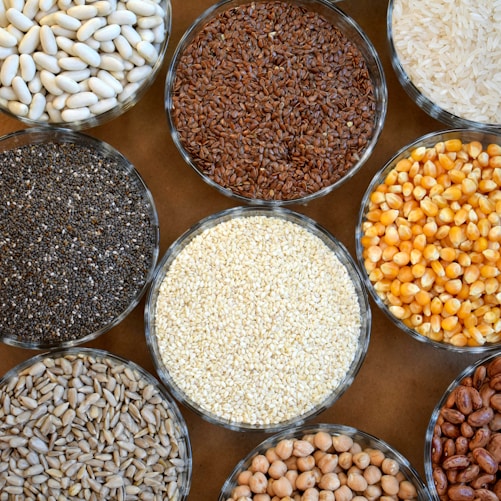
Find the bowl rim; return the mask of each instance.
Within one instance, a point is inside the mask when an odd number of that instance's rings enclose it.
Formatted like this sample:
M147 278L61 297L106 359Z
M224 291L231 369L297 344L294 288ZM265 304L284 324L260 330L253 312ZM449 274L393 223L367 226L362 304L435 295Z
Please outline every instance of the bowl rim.
M74 356L83 356L105 358L110 360L115 364L124 366L138 372L143 379L156 388L174 416L180 429L179 441L182 445L186 457L184 459L186 463L182 471L183 479L185 484L179 486L180 490L180 501L186 500L191 488L193 469L193 454L189 430L186 421L175 400L161 383L149 372L137 363L104 349L89 347L71 347L67 348L60 348L40 353L22 361L7 371L4 375L0 377L0 394L3 390L3 386L18 375L22 371L48 358L52 359L61 358L67 355Z
M393 11L396 0L389 0L388 3L386 21L387 42L390 52L390 61L393 69L401 85L410 98L424 111L430 116L447 126L455 128L476 129L486 132L501 133L501 124L478 122L456 115L435 103L414 84L401 62L396 48L394 43L393 28Z
M309 217L282 207L238 206L217 212L202 219L193 225L172 243L159 262L145 301L144 318L146 342L157 373L162 381L178 401L206 421L234 431L260 431L270 433L305 422L334 404L351 385L363 364L369 346L372 317L368 296L358 268L345 246L338 239ZM251 217L256 215L267 217L276 217L290 221L303 227L322 240L334 253L346 269L354 285L360 307L361 321L358 344L355 354L346 374L334 391L323 401L312 409L298 416L279 423L260 425L234 422L216 415L204 409L185 394L172 379L162 361L159 352L154 323L158 290L171 263L190 241L206 229L236 217Z
M164 63L170 39L172 28L172 9L171 0L160 0L159 3L163 8L165 29L163 41L158 44L158 57L152 66L152 70L148 76L144 79L136 90L122 102L118 101L114 107L100 114L94 115L82 120L78 120L71 122L60 121L56 122L40 120L33 120L26 116L21 116L10 111L7 107L0 105L0 112L29 126L42 128L55 129L66 128L75 131L80 131L104 125L110 121L124 114L136 105L144 96L156 80Z
M175 49L167 69L164 90L164 106L171 137L178 151L185 163L201 177L203 181L223 195L240 203L259 206L287 206L295 204L304 204L328 194L338 188L358 173L370 158L381 136L386 118L388 103L388 92L384 68L378 52L368 36L355 19L336 6L342 0L285 0L297 5L307 7L315 7L331 13L337 17L336 21L328 19L336 27L338 22L343 23L343 29L352 31L351 38L356 37L357 45L366 63L374 89L376 109L374 116L374 126L372 135L358 162L351 167L349 171L334 183L306 196L289 200L268 200L243 196L219 184L207 176L200 170L195 161L186 150L181 140L172 116L173 102L172 98L174 85L176 77L176 68L185 48L193 39L200 28L218 14L237 6L250 4L252 0L219 0L198 16L183 34ZM271 3L275 0L254 0L259 3Z
M119 324L135 309L145 294L154 275L160 248L160 239L159 218L153 196L140 173L131 161L126 158L121 152L106 142L102 140L72 129L49 127L33 127L12 132L0 137L0 150L5 143L12 143L11 149L36 143L55 142L61 141L81 145L89 145L94 149L103 153L107 156L116 160L117 168L128 174L143 199L149 207L150 228L154 241L151 249L152 253L148 271L141 287L131 299L127 307L110 322L97 330L79 338L60 342L50 342L46 340L36 341L26 341L19 338L13 338L4 334L0 331L0 343L21 348L39 350L58 348L66 348L79 345L95 339Z
M321 422L299 425L279 432L265 439L251 450L241 459L237 463L231 472L227 477L221 489L219 496L218 501L226 501L231 489L234 485L234 480L237 474L244 469L255 455L272 446L282 439L293 438L299 438L305 435L321 431L326 431L332 435L337 436L343 434L356 438L357 443L362 442L364 446L371 447L376 447L389 457L396 460L399 464L400 468L405 470L405 477L412 482L418 491L417 501L432 501L427 486L416 469L406 457L384 440L360 429L347 425Z
M496 352L488 354L463 368L457 375L448 385L439 399L432 412L427 426L425 435L424 460L424 465L425 479L433 501L439 501L440 498L436 490L435 483L433 477L433 470L431 458L432 450L432 441L435 425L440 413L441 409L445 404L450 394L459 384L461 380L468 376L472 375L476 368L482 365L488 364L492 360L501 356L501 349Z
M360 268L364 282L372 298L380 310L401 330L416 340L440 350L445 350L450 352L470 354L483 354L501 349L501 343L490 344L474 347L458 347L451 344L435 341L416 332L394 316L383 301L377 294L365 268L361 240L363 235L362 228L370 196L377 185L381 183L386 175L400 159L408 157L409 153L419 145L433 146L438 142L460 136L463 141L470 141L477 140L483 143L490 140L501 141L501 132L497 133L475 129L444 129L425 133L399 149L374 174L362 198L355 228L355 244L357 261Z

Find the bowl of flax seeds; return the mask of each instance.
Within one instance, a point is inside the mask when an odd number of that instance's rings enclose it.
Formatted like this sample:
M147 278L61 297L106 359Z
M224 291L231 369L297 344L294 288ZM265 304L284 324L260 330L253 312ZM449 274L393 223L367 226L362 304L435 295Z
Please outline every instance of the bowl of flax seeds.
M165 106L173 140L184 159L206 182L225 195L244 203L281 205L306 202L329 193L354 175L370 156L377 142L385 120L387 95L384 73L377 53L371 42L354 20L326 0L296 0L287 2L279 0L223 0L205 11L186 32L176 48L167 73L165 92Z

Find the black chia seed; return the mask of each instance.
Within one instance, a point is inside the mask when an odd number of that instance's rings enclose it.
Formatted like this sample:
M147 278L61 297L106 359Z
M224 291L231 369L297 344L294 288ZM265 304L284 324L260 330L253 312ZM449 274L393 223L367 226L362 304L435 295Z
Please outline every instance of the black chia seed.
M157 232L150 201L146 198L137 178L119 166L115 158L91 147L69 142L54 142L22 146L0 153L0 336L22 343L49 345L80 340L106 328L125 312L131 303L142 291L156 255Z

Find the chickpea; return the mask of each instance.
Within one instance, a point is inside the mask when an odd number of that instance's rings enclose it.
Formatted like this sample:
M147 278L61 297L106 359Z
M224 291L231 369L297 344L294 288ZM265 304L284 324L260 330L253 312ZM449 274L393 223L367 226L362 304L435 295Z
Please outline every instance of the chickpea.
M316 481L315 474L311 471L306 471L299 474L296 480L296 488L299 490L305 491L307 488L314 487L316 483Z
M362 451L362 448L360 444L355 442L354 442L352 446L349 450L353 455L358 453Z
M256 494L262 494L266 493L268 481L267 477L264 473L257 471L259 472L255 472L249 480L249 487L252 492Z
M391 475L383 475L381 478L381 486L384 492L389 495L392 496L397 495L399 491L399 483L395 476Z
M381 470L376 466L371 464L364 470L363 474L366 480L369 485L377 484L380 481L382 474Z
M357 472L353 472L348 474L347 484L353 491L358 492L362 492L366 490L368 485L366 480L362 474Z
M370 457L368 453L364 451L359 452L353 455L353 463L359 468L363 470L369 466L370 464Z
M312 454L314 450L314 445L310 442L306 440L297 440L295 441L294 441L292 454L297 457L304 457L308 456Z
M406 480L402 480L399 485L398 498L404 500L413 499L417 498L417 492L415 486L410 481Z
M341 434L332 438L333 445L336 451L339 452L346 452L350 450L350 449L353 445L353 439L350 437L346 435Z
M381 496L382 494L382 490L380 486L375 484L373 485L368 485L368 486L364 493L365 498L370 501L374 500L378 500Z
M237 477L237 483L240 485L248 485L250 477L252 476L252 472L250 470L246 470L241 472L240 472L238 476Z
M351 453L349 452L342 452L338 457L338 465L345 470L347 470L352 466L353 462L353 457Z
M280 497L278 498L283 498L292 494L293 488L288 478L284 476L274 481L273 486L274 495Z
M296 470L298 469L297 464L297 457L293 455L286 459L284 459L284 462L289 470Z
M270 465L270 466L268 470L268 474L271 478L276 479L280 478L280 477L284 476L287 471L287 467L285 463L281 460L274 460Z
M315 488L311 487L313 488L310 488L306 489L301 497L301 501L318 501L319 499L319 491Z
M385 456L383 452L377 449L368 449L365 451L369 453L371 464L376 466L380 468L385 458Z
M299 477L299 472L296 470L288 470L285 475L285 476L289 481L294 491L295 489L296 491L296 482L298 475Z
M367 500L364 496L360 495L359 495L352 497L352 501L367 501Z
M251 497L251 491L249 486L247 485L240 485L236 487L235 487L232 492L232 497L236 499L242 498Z
M281 459L277 454L275 448L276 447L270 447L265 453L265 455L268 460L270 464L277 460Z
M253 459L251 463L251 465L249 469L253 472L258 472L265 473L267 472L270 465L269 461L268 460L265 455L261 454L257 454Z
M324 432L320 431L315 434L314 439L314 445L319 449L322 451L327 451L333 446L333 442L332 437L328 432Z
M353 497L353 493L350 488L346 485L343 485L334 492L336 501L351 501Z
M322 473L326 473L334 471L338 464L338 456L332 454L326 453L317 461L317 465L322 472Z
M333 472L323 474L318 483L318 488L325 490L334 491L340 487L341 483L337 474Z
M287 459L292 455L293 447L293 440L289 439L284 439L280 441L279 441L275 447L275 453L283 460Z
M271 496L268 494L257 494L253 497L253 501L271 501Z
M398 463L396 460L389 458L385 458L382 463L381 466L383 473L394 476L398 474L400 468Z
M311 455L307 455L309 456L301 457L297 458L296 465L297 463L297 469L300 471L308 471L312 470L315 466L316 465L315 458Z
M329 490L321 490L319 494L319 501L335 501L335 497L334 492L333 492Z

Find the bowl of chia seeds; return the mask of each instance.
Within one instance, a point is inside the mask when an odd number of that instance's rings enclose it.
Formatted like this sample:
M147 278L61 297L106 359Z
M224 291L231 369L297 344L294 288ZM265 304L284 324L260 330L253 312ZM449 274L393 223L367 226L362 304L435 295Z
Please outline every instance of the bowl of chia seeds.
M191 486L192 455L187 426L175 402L154 377L135 363L102 350L73 347L35 356L12 369L0 379L0 446L2 453L0 460L0 490L4 499L64 498L69 499L147 499L186 500Z
M411 501L430 501L431 497L424 482L415 468L399 451L385 441L359 429L344 425L322 423L297 426L279 432L264 440L239 461L223 485L218 500L227 501L273 499L321 499L326 500L359 498L372 499L390 498ZM261 497L265 492L270 498Z
M122 154L106 143L81 133L63 129L33 128L0 137L0 273L2 284L0 291L0 340L8 344L34 349L64 347L82 343L95 338L119 323L136 307L152 278L159 251L158 217L152 196L137 170Z
M328 232L309 218L284 208L244 206L226 210L205 218L182 235L167 251L159 264L146 301L145 314L146 340L158 374L175 398L211 423L239 431L255 430L274 431L305 421L332 405L351 384L363 362L369 341L371 320L370 305L357 268L344 246Z
M225 195L245 204L282 205L305 202L327 194L356 174L370 156L379 138L386 117L387 97L386 82L379 57L371 42L355 21L327 0L257 0L222 0L206 10L186 32L177 47L168 69L165 90L165 105L172 138L185 161L210 185Z
M163 64L171 30L171 0L119 0L112 2L65 2L53 8L54 2L33 2L26 8L23 2L15 2L3 11L0 46L0 110L31 126L44 125L80 130L100 125L126 112L141 99L154 81Z

